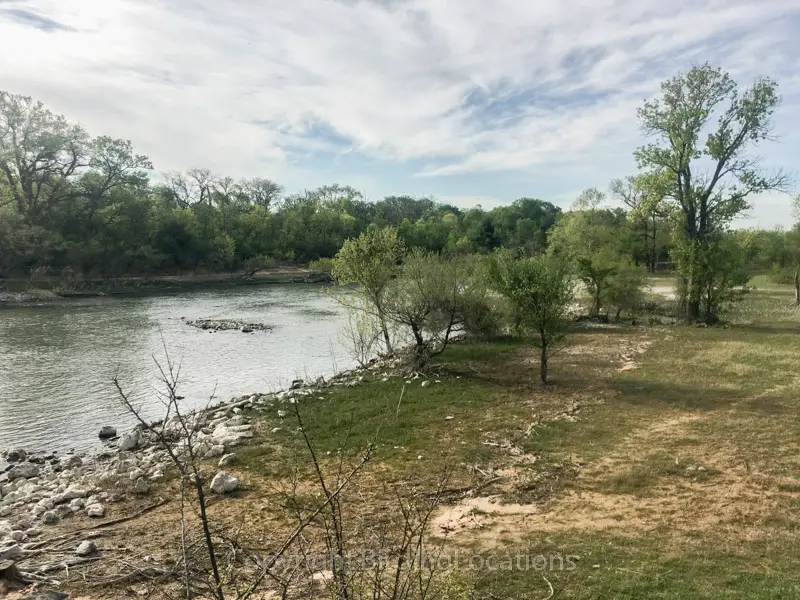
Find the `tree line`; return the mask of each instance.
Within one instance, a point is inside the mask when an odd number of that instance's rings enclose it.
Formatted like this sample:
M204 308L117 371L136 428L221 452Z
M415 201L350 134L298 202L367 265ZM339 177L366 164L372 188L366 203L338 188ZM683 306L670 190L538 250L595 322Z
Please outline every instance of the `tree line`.
M769 270L782 280L794 279L798 257L798 231L731 231L731 222L748 208L751 196L765 191L790 191L791 180L784 172L765 170L752 150L771 138L774 113L780 103L776 82L764 77L741 89L724 70L702 64L663 83L660 95L644 103L637 114L647 142L634 152L640 171L628 177L610 182L607 194L595 188L584 191L567 212L545 200L523 197L504 207L464 210L426 198L395 195L371 202L355 188L336 184L288 195L276 181L261 177L237 180L199 168L155 178L149 158L136 153L130 141L96 137L30 98L0 91L0 277L25 277L33 273L94 278L243 269L254 272L277 261L306 262L334 257L347 241L369 231L392 227L405 248L436 254L489 254L501 247L522 258L551 253L568 261L593 298L591 314L598 315L619 290L619 282L641 270L673 269L679 274L682 309L687 318L715 321L723 305L734 298L754 269Z

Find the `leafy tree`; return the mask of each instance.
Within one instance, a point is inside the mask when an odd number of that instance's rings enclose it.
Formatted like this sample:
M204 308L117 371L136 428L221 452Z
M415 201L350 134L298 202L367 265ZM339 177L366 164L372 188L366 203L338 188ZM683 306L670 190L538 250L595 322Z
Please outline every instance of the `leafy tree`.
M589 316L599 317L604 304L606 294L617 269L621 253L620 249L626 233L624 216L610 211L599 208L604 198L603 194L593 188L583 192L575 202L575 210L565 215L551 231L550 240L550 248L552 252L561 256L570 263L592 299Z
M415 365L419 368L424 368L431 357L439 354L445 350L454 333L462 331L466 324L484 315L486 288L478 273L478 264L473 256L446 256L417 248L407 254L400 273L390 284L390 291L387 295L386 312L388 318L402 334L406 334L412 345Z
M88 134L79 126L70 124L63 116L54 114L32 98L0 91L0 172L15 201L18 213L33 223L50 207L73 193L71 178L90 164L90 142Z
M396 228L387 227L382 229L372 228L357 237L346 240L334 259L332 275L339 284L358 284L362 295L367 299L370 310L374 312L382 333L386 352L391 354L393 350L387 322L387 296L391 280L397 276L405 251L404 245L398 237Z
M769 190L786 190L789 180L782 172L770 173L761 168L758 159L748 153L750 148L768 139L772 130L772 117L780 102L776 82L764 76L742 92L728 73L705 64L662 83L660 96L645 103L638 113L644 131L657 140L638 149L635 154L640 167L661 185L660 195L679 214L682 232L678 250L680 267L686 292L685 307L687 318L694 319L701 317L701 308L719 306L717 302L704 302L703 296L712 284L708 279L729 280L726 276L717 278L717 268L712 259L729 255L725 252L720 253L718 243L731 221L749 207L749 196ZM716 319L716 314L707 313L703 316L709 321Z
M646 275L643 268L634 264L630 261L622 261L618 263L614 274L611 278L608 291L608 303L616 308L616 320L618 321L622 312L628 312L632 320L635 318L636 312L642 305L644 298L643 290L645 283Z
M491 273L495 289L506 298L516 309L522 327L539 335L540 351L540 380L547 384L549 355L552 345L565 335L568 309L573 297L573 288L568 265L558 257L544 254L531 258L516 259L509 251L498 251L494 256Z

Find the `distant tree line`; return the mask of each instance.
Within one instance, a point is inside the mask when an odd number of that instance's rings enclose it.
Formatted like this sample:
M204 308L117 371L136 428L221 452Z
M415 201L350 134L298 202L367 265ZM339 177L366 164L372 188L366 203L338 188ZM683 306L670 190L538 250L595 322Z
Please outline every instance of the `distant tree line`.
M436 252L451 248L484 253L501 246L535 253L545 247L547 233L561 213L552 203L523 197L511 204L488 211L478 208L464 210L426 198L392 196L369 202L360 191L348 186L330 185L299 194L285 195L281 185L267 178L236 180L200 168L181 173L168 173L158 182L151 175L153 166L147 157L136 153L129 141L89 136L87 132L29 98L0 91L0 276L26 276L35 270L58 276L63 271L97 277L243 269L271 260L304 262L334 256L346 240L374 227L394 226L406 246Z
M783 172L764 170L751 150L771 137L773 114L780 102L776 83L766 77L741 90L726 72L703 64L662 83L662 94L644 103L637 115L649 142L634 152L640 172L609 184L609 193L619 207L608 207L606 193L594 188L583 191L568 212L542 199L524 197L498 208L463 210L425 197L391 196L373 202L352 187L335 184L289 196L274 180L260 177L238 180L199 168L154 178L150 159L135 152L131 142L90 134L28 97L0 92L0 278L39 275L93 278L238 270L253 273L280 260L301 263L333 258L350 238L391 227L405 249L446 255L489 254L503 248L519 259L547 253L564 258L592 298L591 315L598 316L611 299L619 310L638 273L668 267L679 274L679 295L686 318L714 321L723 305L734 298L753 271L770 271L780 281L796 281L800 303L800 231L732 231L731 222L748 208L750 196L769 190L789 191L791 181Z

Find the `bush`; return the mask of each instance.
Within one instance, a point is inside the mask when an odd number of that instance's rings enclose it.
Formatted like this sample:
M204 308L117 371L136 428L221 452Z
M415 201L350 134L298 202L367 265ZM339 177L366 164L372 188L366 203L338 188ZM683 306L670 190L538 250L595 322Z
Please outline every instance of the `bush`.
M332 272L334 264L334 259L330 258L321 258L314 260L310 261L308 266L310 270L317 272L329 274Z

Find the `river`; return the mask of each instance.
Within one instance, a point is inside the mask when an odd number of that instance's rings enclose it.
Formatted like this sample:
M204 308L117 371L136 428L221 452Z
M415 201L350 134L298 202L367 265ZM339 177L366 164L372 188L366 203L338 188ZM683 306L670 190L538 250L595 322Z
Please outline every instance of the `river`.
M30 450L87 450L98 444L99 427L110 424L123 431L136 423L123 409L111 380L116 375L149 420L159 418L163 408L158 401L158 373L154 358L165 364L165 346L173 362L180 367L178 394L184 396L186 406L204 406L213 394L216 401L255 392L269 392L286 387L295 378L314 378L353 366L339 335L344 316L342 308L325 294L323 286L304 284L253 286L184 292L171 295L86 298L47 305L0 309L0 450L19 447ZM270 324L275 329L245 334L237 330L212 333L186 325L185 320L201 318L232 319Z

